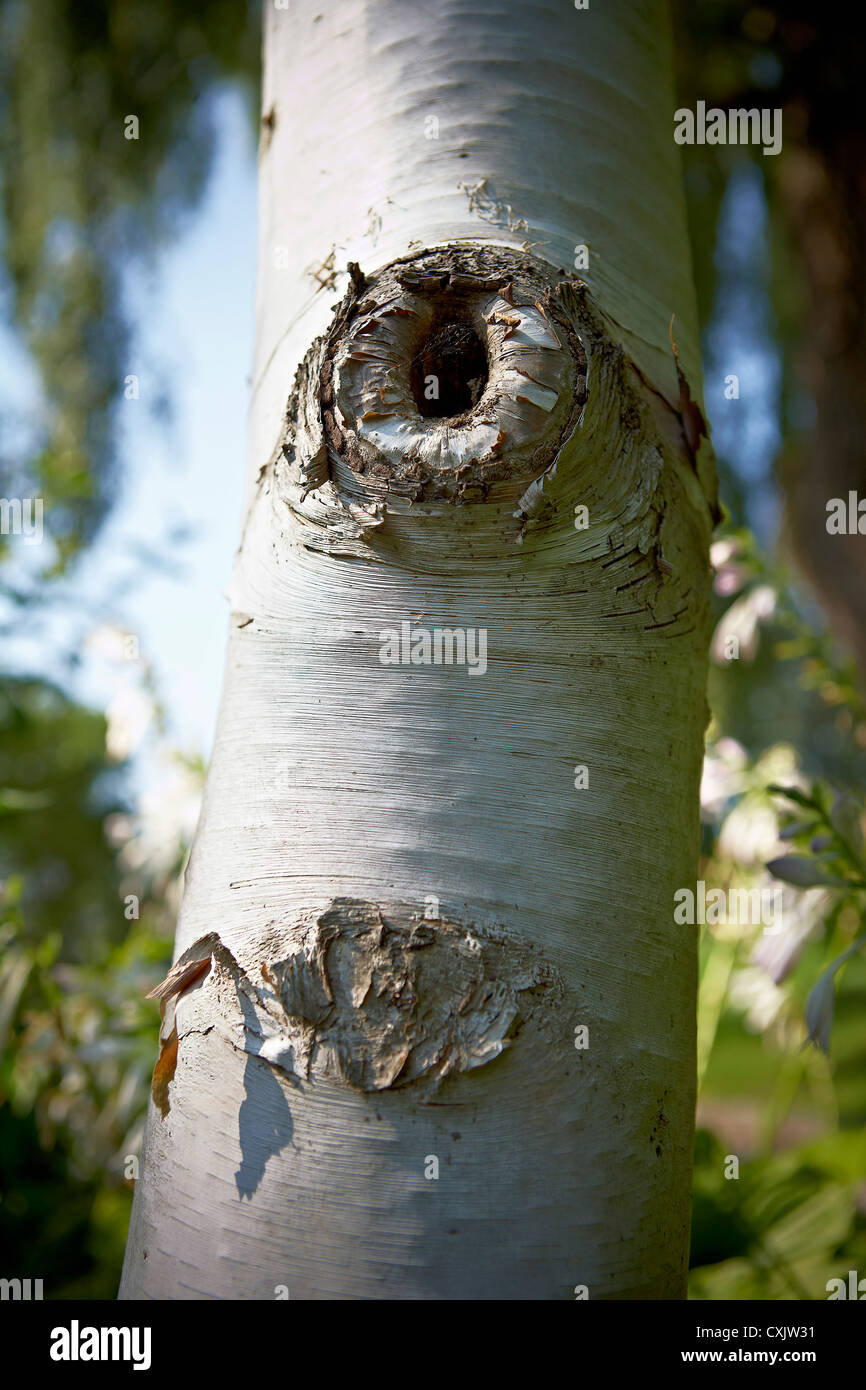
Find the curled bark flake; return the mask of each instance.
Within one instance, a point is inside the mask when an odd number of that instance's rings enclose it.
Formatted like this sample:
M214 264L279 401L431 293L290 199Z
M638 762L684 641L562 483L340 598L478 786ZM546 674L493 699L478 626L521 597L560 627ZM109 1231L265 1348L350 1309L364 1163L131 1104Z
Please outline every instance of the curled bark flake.
M180 997L196 983L209 975L214 959L231 968L236 968L236 962L220 941L218 933L212 932L197 940L180 956L163 981L144 997L159 1000L161 1025L165 1022L166 1008L173 999L175 1008ZM169 1111L169 1086L175 1075L178 1056L179 1038L175 1013L171 1030L167 1037L160 1037L160 1048L151 1083L151 1095L164 1120Z
M181 994L209 971L213 951L219 942L218 933L210 933L198 940L179 957L164 980L144 997L151 999L157 999L166 1002L173 997Z
M160 1052L154 1069L151 1086L151 1095L164 1120L171 1107L168 1096L169 1086L175 1075L178 1053L178 1038L177 1027L175 1023L168 1038L161 1041Z

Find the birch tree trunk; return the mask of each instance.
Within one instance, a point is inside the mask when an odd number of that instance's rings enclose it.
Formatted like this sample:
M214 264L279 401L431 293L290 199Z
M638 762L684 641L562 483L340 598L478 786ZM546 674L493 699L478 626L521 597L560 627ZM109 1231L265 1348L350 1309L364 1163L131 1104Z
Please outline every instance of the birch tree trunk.
M232 589L232 625L220 722L176 940L177 963L162 993L167 1012L120 1296L124 1298L494 1299L679 1298L685 1294L695 1074L696 934L673 920L675 889L695 883L708 617L708 544L714 507L711 460L698 435L696 329L673 115L666 7L650 0L579 10L562 0L337 1L266 9L258 311L247 516Z

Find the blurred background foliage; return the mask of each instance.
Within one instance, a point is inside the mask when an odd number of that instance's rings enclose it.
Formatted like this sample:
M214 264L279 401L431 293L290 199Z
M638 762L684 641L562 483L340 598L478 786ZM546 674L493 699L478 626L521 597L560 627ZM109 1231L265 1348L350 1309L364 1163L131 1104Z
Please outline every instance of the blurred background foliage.
M748 923L701 928L700 1076L690 1293L693 1298L825 1299L828 1280L866 1269L866 953L862 952L866 749L863 546L825 533L825 501L866 485L860 413L866 409L864 306L864 122L855 45L831 4L748 5L727 0L674 1L679 104L783 108L785 147L776 159L750 147L685 147L683 154L706 362L705 394L728 512L713 548L715 614L700 874L709 888L779 888L784 912L772 931ZM4 1275L43 1275L49 1298L115 1296L157 1037L157 1009L143 997L164 973L204 768L170 746L154 679L121 626L93 616L93 645L123 673L120 695L103 715L42 678L0 675L0 1239ZM90 545L115 496L114 412L135 327L124 310L123 277L134 258L150 256L200 201L213 151L209 105L215 85L230 79L256 100L259 16L256 4L9 1L0 18L0 144L7 315L24 337L40 373L46 407L37 424L0 420L2 493L44 496L53 560L16 599L24 613ZM165 770L158 798L137 793L128 760L141 745ZM146 134L131 161L123 123L134 112ZM739 378L739 396L724 393L731 372Z
M684 146L684 174L704 346L705 394L728 515L713 549L716 626L708 691L712 711L702 792L703 876L708 888L782 888L782 928L713 925L702 928L699 1021L699 1099L690 1288L691 1298L813 1299L826 1297L827 1280L866 1270L866 961L863 950L863 825L866 770L866 546L862 537L827 535L828 499L866 493L866 120L860 94L857 55L840 5L734 3L730 0L674 0L678 105L782 110L784 150L769 158L754 146ZM732 1176L728 1156L739 1158L739 1177Z
M260 7L242 0L162 0L74 3L70 0L7 0L0 12L0 166L2 170L2 253L10 291L10 311L39 369L46 404L40 419L14 437L6 426L0 441L5 496L41 496L54 547L54 565L62 569L83 543L92 539L112 500L117 406L122 399L133 330L124 304L123 281L137 259L148 259L200 201L213 155L212 94L223 79L241 84L254 111L260 50Z

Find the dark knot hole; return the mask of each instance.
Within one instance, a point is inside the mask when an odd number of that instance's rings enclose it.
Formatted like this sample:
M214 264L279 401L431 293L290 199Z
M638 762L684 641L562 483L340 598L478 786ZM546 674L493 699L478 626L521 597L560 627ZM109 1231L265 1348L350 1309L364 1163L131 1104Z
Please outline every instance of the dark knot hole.
M451 418L468 412L476 405L486 389L488 378L488 360L485 346L472 324L451 312L437 316L426 338L413 358L410 370L410 384L414 400L421 416L427 418Z

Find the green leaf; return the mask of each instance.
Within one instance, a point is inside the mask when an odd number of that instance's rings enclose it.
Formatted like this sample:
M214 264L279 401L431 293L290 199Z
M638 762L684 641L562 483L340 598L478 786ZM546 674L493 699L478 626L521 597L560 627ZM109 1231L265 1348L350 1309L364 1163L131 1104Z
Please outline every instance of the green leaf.
M809 1040L827 1054L829 1051L829 1038L833 1020L835 1003L835 976L843 963L866 943L866 935L854 941L851 946L834 960L822 974L808 996L805 1008L805 1019Z
M847 889L851 887L848 881L826 874L817 862L804 856L787 855L768 862L765 867L775 878L798 887L828 886L839 887Z
M769 784L766 789L768 793L782 796L795 803L813 811L819 809L816 802L796 787L788 787L775 784Z
M779 838L783 840L793 839L802 836L809 835L821 826L821 822L814 820L807 821L793 822L779 831Z
M855 853L861 853L863 846L862 809L852 797L843 793L835 798L829 817L832 827Z

